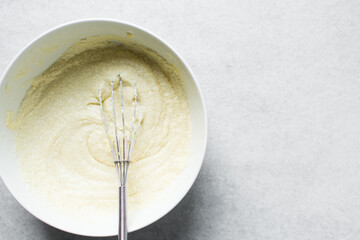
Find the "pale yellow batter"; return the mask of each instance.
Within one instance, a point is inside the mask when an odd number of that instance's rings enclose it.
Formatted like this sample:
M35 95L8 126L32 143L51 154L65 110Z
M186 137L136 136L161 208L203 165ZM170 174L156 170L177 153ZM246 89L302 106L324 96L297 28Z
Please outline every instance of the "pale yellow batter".
M52 205L65 212L88 217L99 217L99 214L117 213L118 195L117 181L110 150L103 127L98 102L98 88L103 85L104 106L108 117L111 113L110 82L119 72L125 82L125 102L129 107L133 98L133 90L127 82L133 82L137 84L139 94L138 103L142 119L128 175L128 203L130 210L138 208L154 199L160 191L168 186L184 169L188 163L191 132L191 124L188 104L177 70L155 53L140 46L128 44L120 44L116 41L106 41L115 37L104 36L84 39L75 44L58 60L42 74L33 80L14 119L8 121L8 126L14 129L17 151L21 159L23 174L31 187ZM115 94L119 95L119 85L115 84Z

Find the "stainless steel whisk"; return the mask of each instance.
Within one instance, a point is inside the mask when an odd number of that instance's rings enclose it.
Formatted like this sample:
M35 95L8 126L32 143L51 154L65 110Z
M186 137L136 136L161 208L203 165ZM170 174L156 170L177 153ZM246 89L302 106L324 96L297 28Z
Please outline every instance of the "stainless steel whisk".
M127 240L127 227L126 204L126 182L128 169L131 161L131 157L136 140L137 133L140 126L141 120L139 120L135 128L136 122L137 99L138 97L137 88L134 83L130 83L134 89L135 96L133 100L133 113L131 127L127 137L125 126L125 113L123 87L123 82L119 73L117 76L120 84L121 104L121 118L122 122L120 130L122 133L122 144L119 143L118 131L116 117L114 94L114 85L115 77L111 83L111 96L113 113L114 128L115 144L111 137L103 108L103 102L101 94L102 88L99 88L98 92L101 114L105 131L111 150L115 166L118 181L119 191L119 225L118 240Z

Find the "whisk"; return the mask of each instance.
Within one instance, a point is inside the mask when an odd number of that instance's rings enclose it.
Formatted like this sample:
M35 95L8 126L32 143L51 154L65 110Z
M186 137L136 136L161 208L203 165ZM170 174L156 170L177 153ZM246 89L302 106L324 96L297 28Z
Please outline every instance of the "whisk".
M127 240L127 225L126 202L126 182L128 169L131 161L130 161L136 139L137 134L141 121L139 120L136 127L136 120L137 100L138 96L136 84L130 83L134 89L135 96L133 100L133 110L131 127L127 137L125 126L125 114L123 86L123 82L119 73L117 76L120 85L121 103L121 123L120 130L122 133L122 142L119 142L118 130L116 116L114 93L114 84L116 77L111 81L111 93L112 109L114 129L115 143L110 134L108 125L105 116L102 97L101 95L102 87L100 88L98 92L101 114L105 131L110 147L115 166L119 189L119 225L118 240Z

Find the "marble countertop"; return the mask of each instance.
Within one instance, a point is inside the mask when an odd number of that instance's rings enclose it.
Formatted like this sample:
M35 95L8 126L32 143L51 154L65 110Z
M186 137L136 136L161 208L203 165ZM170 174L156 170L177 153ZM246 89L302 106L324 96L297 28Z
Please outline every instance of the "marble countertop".
M66 0L60 1L20 0L16 1L2 0L0 4L0 70L2 74L13 57L29 42L43 32L62 23L84 18L102 17L119 19L139 25L161 36L183 56L195 73L204 94L208 109L209 129L208 145L202 170L192 189L176 208L159 221L141 230L130 234L129 239L161 240L204 239L210 240L305 239L343 240L359 239L360 229L360 2L353 0L343 1L321 0L286 1L231 0L227 1L141 1L137 0L127 1ZM19 205L0 180L0 239L54 239L83 240L92 238L72 235L53 228L39 221Z

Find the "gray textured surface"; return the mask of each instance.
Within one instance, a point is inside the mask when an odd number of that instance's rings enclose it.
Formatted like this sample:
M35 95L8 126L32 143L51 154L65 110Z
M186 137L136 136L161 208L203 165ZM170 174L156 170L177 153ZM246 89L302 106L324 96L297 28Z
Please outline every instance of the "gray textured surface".
M343 1L256 1L252 0L216 1L100 1L40 1L32 0L16 1L0 0L0 70L4 71L8 63L25 44L46 30L62 23L82 18L97 17L115 18L135 23L154 32L164 38L186 59L200 82L208 106L209 120L209 141L204 164L198 179L188 195L172 212L151 226L131 234L129 239L209 239L247 239L312 239L359 239L360 229L360 1ZM68 234L50 227L31 216L13 198L0 182L0 239L89 239Z

